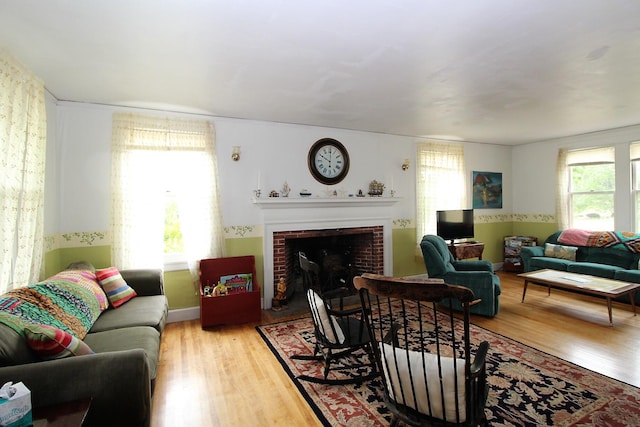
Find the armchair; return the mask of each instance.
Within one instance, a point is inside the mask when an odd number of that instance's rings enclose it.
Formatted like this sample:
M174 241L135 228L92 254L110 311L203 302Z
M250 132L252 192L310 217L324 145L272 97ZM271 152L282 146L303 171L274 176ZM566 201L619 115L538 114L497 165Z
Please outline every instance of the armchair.
M448 284L461 285L471 289L476 297L481 300L479 303L472 305L470 311L473 313L492 317L498 314L499 308L499 296L501 292L500 280L493 270L493 265L488 260L466 260L456 261L451 254L444 239L435 235L425 235L420 244L425 264L429 277L442 279ZM462 306L457 308L462 310Z

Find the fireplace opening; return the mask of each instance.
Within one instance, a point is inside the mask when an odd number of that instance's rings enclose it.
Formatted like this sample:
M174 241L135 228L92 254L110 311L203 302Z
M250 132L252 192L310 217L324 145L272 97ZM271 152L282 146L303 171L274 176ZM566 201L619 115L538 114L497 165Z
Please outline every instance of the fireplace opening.
M328 289L334 289L340 287L345 287L355 294L355 289L353 285L353 277L366 272L382 274L384 267L383 242L383 226L378 226L341 229L290 231L274 233L274 282L284 277L287 284L287 300L292 300L302 294L302 272L298 261L299 252L304 252L309 260L317 263L320 267L320 276L321 284Z

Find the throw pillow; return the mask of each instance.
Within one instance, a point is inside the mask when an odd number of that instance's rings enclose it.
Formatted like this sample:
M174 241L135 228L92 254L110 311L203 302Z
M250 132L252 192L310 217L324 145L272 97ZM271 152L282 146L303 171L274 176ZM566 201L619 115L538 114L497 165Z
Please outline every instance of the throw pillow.
M24 327L25 337L28 345L33 350L43 359L47 360L64 358L70 356L94 354L90 347L81 340L74 336L62 330L46 325L40 325L30 324Z
M312 314L316 325L321 328L324 335L331 343L344 343L345 337L343 332L335 316L328 314L324 300L312 289L307 290L307 296L309 304L312 309Z
M103 288L107 296L112 307L117 308L131 299L137 296L135 290L130 287L122 277L119 271L116 267L112 267L105 269L100 269L96 271L96 276L100 284Z
M443 357L439 360L436 354L408 350L407 352L397 349L387 343L379 343L379 347L383 361L384 378L391 395L398 403L404 404L424 414L429 414L430 407L434 417L440 419L456 420L455 401L459 401L461 422L466 421L465 378L464 359L456 359L449 357ZM443 377L443 389L439 386L438 377ZM425 382L425 378L436 378L436 381ZM412 385L416 392L415 397L411 390Z
M576 260L576 253L578 248L569 246L558 245L547 243L545 243L545 247L544 256L574 261Z

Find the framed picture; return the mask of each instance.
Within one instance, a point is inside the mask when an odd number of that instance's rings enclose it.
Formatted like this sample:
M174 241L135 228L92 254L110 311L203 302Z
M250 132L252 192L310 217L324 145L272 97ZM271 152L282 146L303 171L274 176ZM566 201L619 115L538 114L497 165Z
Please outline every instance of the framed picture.
M502 173L496 172L489 172L473 171L472 181L473 195L473 209L497 209L502 208Z

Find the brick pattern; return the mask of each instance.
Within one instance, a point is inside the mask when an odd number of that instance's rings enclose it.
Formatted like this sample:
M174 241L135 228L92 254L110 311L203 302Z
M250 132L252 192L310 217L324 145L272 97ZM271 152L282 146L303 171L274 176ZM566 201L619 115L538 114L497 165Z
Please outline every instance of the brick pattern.
M295 239L305 239L317 237L337 237L344 236L354 243L354 267L359 271L383 274L384 268L384 238L382 226L373 226L369 227L358 227L342 229L308 230L298 230L274 232L273 237L273 283L277 282L281 276L285 278L287 284L293 279L295 262L293 250L293 245L287 243Z

